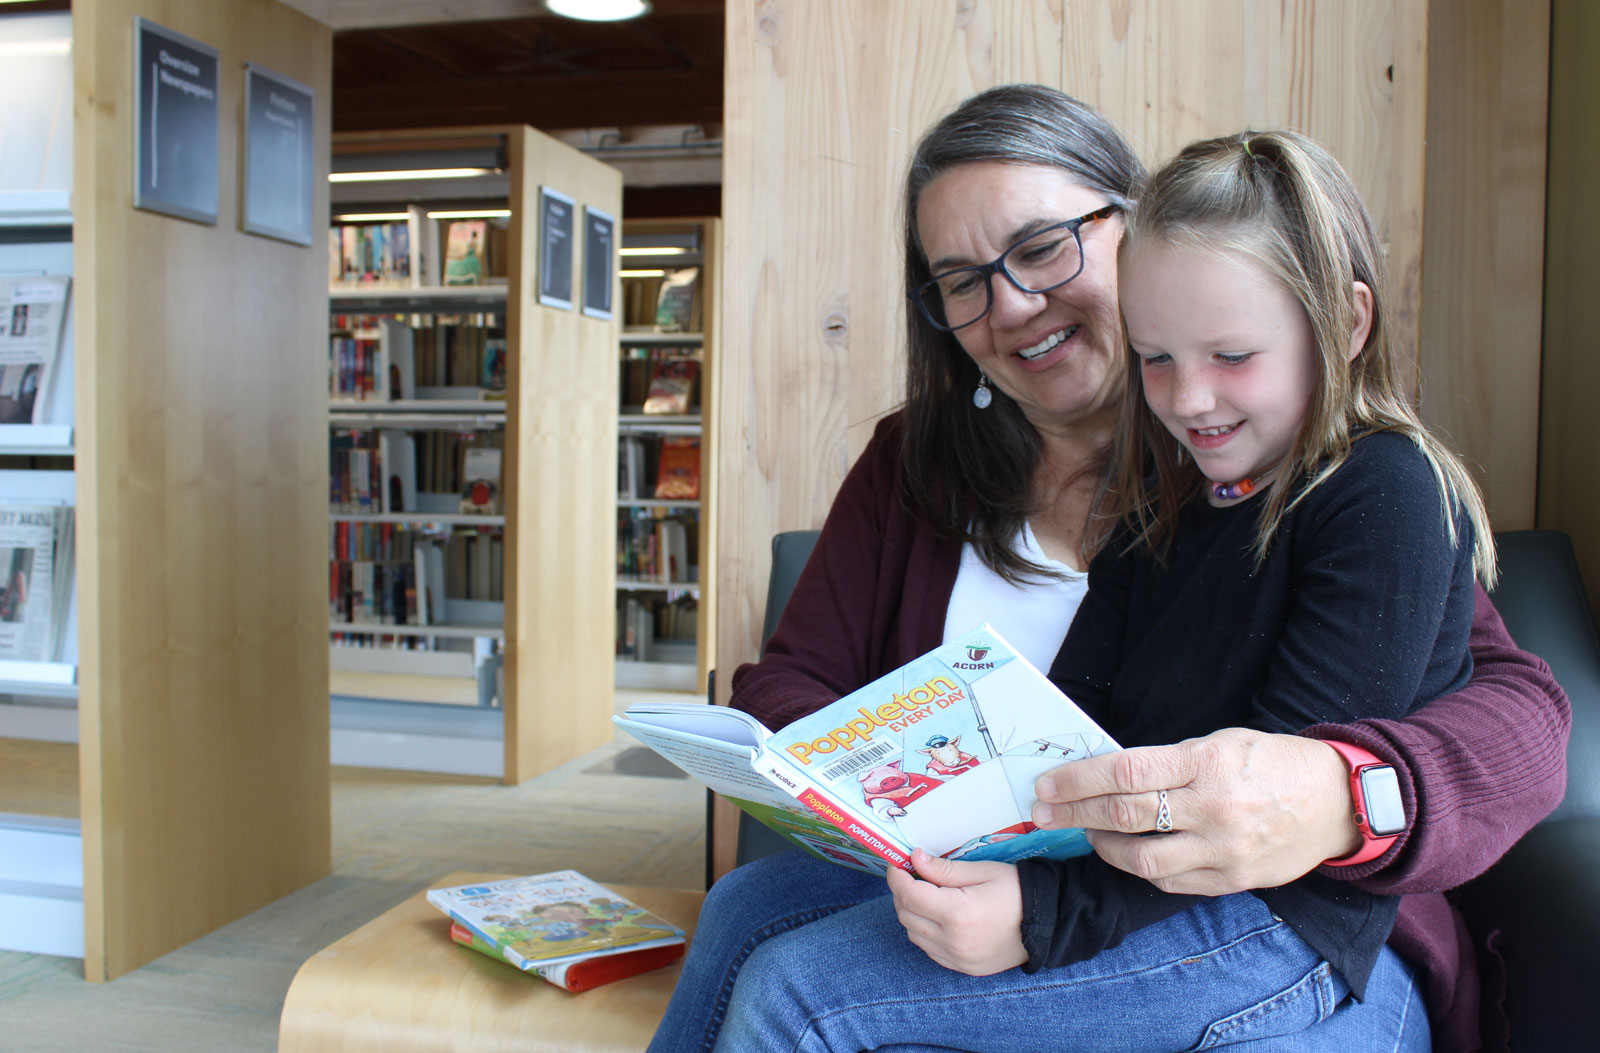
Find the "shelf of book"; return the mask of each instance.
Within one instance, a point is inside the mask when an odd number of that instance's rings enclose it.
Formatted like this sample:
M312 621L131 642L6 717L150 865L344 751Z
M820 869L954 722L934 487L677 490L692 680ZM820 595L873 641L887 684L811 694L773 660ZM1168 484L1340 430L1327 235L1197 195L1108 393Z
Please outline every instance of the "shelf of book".
M72 456L74 452L73 441L73 427L69 424L0 424L0 455L13 455Z
M662 332L652 329L648 331L624 331L619 339L619 344L623 347L637 346L642 347L702 346L705 338L703 333Z
M668 416L623 413L619 418L619 434L626 436L673 435L699 436L703 434L703 424L699 415Z
M700 587L698 581L669 581L623 576L619 576L617 580L618 591L649 591L653 592L682 593L698 599L700 595Z
M4 694L64 698L76 698L78 693L77 676L77 665L73 662L0 660L0 696Z
M623 225L622 330L618 338L620 377L618 426L616 682L620 687L702 691L714 646L714 521L710 506L711 488L704 469L712 460L711 396L716 344L716 249L720 242L720 221L713 219L630 221Z
M70 226L72 222L71 193L67 188L55 190L0 191L0 227L33 227Z
M584 208L619 217L622 187L617 171L529 128L486 128L335 134L334 170L385 170L384 157L459 149L464 141L494 157L495 177L452 181L451 187L397 181L336 186L329 243L331 531L348 530L349 583L361 586L367 617L344 614L332 583L330 631L357 639L330 643L330 662L367 668L363 697L385 721L412 718L413 702L446 701L407 687L398 670L409 670L419 683L476 683L470 698L503 712L503 764L494 772L515 783L610 739L611 685L604 611L612 578L607 555L591 543L610 505L607 478L593 468L614 459L616 363L618 319L550 305L538 295L547 257L534 249L548 216L542 188L558 190L577 206L564 241L578 285L589 246ZM371 746L384 729L364 724L359 730ZM433 759L385 758L399 768ZM432 600L446 597L444 612L431 610ZM374 604L389 615L374 625ZM466 616L458 602L481 607Z
M499 312L505 309L508 298L508 289L505 285L445 286L417 288L362 287L358 286L332 286L329 290L330 309L335 313L366 314L410 314Z
M503 528L506 524L506 517L502 515L467 513L444 514L424 510L411 513L404 512L375 514L341 513L330 512L330 521L338 522L407 525L423 526L434 524L445 526L463 526Z

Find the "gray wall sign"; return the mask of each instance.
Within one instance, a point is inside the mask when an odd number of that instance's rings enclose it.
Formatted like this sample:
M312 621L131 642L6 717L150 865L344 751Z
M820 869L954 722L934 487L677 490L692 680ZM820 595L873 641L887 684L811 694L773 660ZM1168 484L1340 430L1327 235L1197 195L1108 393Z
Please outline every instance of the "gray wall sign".
M134 20L135 157L133 206L211 225L217 223L219 168L219 65L218 50L137 16Z
M584 275L583 312L585 316L610 320L614 314L612 305L614 281L613 261L616 253L614 216L585 205L584 210L585 240L583 258Z
M542 186L540 190L539 253L539 302L543 305L567 309L573 307L574 265L574 199L549 187Z
M241 227L248 232L308 246L313 242L312 219L313 197L313 89L254 63L246 63L244 87L244 185Z

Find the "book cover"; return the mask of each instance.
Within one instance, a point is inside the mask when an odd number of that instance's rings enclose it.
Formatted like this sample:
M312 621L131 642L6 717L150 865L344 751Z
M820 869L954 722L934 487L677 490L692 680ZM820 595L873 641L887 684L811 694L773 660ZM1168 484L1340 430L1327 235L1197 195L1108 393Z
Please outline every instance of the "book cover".
M427 901L487 944L499 948L504 960L524 971L567 965L589 959L652 948L683 945L685 938L683 930L575 871L568 870L474 885L429 890Z
M639 703L614 720L625 730L799 846L824 859L867 870L908 869L913 847L950 858L1009 861L1041 855L1068 857L1090 851L1082 830L1041 830L1032 825L1033 785L1038 776L1060 764L1120 748L1100 727L985 623L775 734L747 714L724 707L682 703Z
M483 220L457 220L449 224L446 242L446 254L443 272L445 285L470 285L481 284L488 272L485 260L487 223Z
M683 957L686 949L682 943L585 959L565 965L539 967L532 971L551 984L572 992L579 992L666 966ZM484 940L459 923L450 921L451 941L496 961L509 966L499 947Z
M657 479L654 496L661 500L698 500L700 495L700 450L699 439L694 437L666 437L661 442Z
M466 513L496 514L501 510L500 491L501 450L496 448L475 447L465 450L463 461L463 484L458 511Z
M674 358L657 361L654 366L650 383L642 408L645 414L684 415L690 412L693 390L699 365L694 359Z
M486 338L483 345L481 374L479 384L484 398L489 399L502 400L506 399L507 368L506 341L503 337Z
M698 284L699 267L684 267L672 271L662 279L658 288L655 316L656 329L665 332L699 332Z

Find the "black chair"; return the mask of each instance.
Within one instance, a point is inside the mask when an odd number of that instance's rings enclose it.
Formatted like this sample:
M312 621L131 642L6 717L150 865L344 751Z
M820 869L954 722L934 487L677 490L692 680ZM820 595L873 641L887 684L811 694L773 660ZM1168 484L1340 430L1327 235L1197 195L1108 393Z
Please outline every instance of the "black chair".
M1460 905L1470 927L1479 938L1491 938L1505 962L1512 1049L1519 1050L1576 1050L1600 1040L1600 1002L1587 985L1588 948L1600 946L1600 707L1600 643L1569 538L1553 530L1499 533L1500 579L1493 598L1517 644L1546 660L1571 701L1573 722L1568 751L1568 780L1565 800L1485 874L1462 889Z
M1507 998L1513 1049L1562 1051L1583 1048L1600 1037L1600 1000L1587 988L1587 948L1600 947L1600 643L1569 539L1555 531L1519 531L1497 534L1501 572L1493 599L1518 645L1546 660L1571 700L1574 720L1568 754L1568 785L1565 801L1485 874L1462 890L1460 902L1470 928L1482 939L1490 937L1507 964ZM816 531L795 531L775 536L762 640L764 647L817 539ZM787 847L787 843L741 811L736 856L739 865Z
M820 532L815 530L782 532L775 535L772 542L772 556L761 640L763 650L773 634L790 595L813 550ZM736 866L791 847L789 843L747 813L740 811L738 815ZM706 884L709 888L715 877L712 840L707 836ZM707 812L707 832L714 830L712 804L715 796L708 791ZM715 701L714 680L708 679L708 691L711 701Z

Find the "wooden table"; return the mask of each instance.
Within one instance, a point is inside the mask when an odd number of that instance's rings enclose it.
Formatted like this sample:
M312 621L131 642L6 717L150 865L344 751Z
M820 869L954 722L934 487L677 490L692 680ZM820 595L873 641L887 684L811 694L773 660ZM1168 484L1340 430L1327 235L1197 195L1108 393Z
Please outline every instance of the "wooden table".
M646 1047L665 1009L682 963L578 993L570 993L450 941L447 918L419 893L307 959L297 973L286 996L279 1031L279 1053L294 1051L523 1051L637 1053ZM611 884L611 889L692 933L704 893ZM511 876L457 871L441 879L434 887L476 884Z

